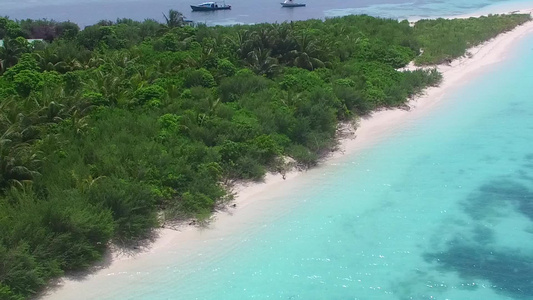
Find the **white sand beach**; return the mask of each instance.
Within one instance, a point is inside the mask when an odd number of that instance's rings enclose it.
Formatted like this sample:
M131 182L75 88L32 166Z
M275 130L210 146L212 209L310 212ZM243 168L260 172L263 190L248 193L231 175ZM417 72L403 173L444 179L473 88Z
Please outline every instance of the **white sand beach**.
M122 253L115 251L98 269L83 277L69 277L61 279L56 285L48 290L41 298L48 300L78 299L85 293L94 293L109 276L125 272L142 272L146 266L164 265L164 260L170 256L192 257L195 252L206 244L219 241L236 234L246 235L250 226L263 226L299 203L298 201L281 201L279 196L297 188L307 172L320 172L320 165L312 170L300 172L294 171L287 174L285 179L279 174L268 174L262 183L243 184L236 187L235 207L229 207L225 210L216 213L212 222L205 229L194 226L185 226L177 230L165 228L158 230L159 237L146 248L134 250L135 253ZM363 118L359 123L357 129L353 135L340 141L339 150L320 163L331 164L347 155L369 147L386 138L396 130L436 108L442 103L445 95L456 88L467 83L471 78L488 70L490 66L505 59L518 41L533 32L533 23L531 21L468 51L471 55L454 61L450 64L436 66L443 75L443 81L440 86L427 89L424 94L408 102L409 110L402 109L384 110L373 113L370 117ZM521 13L532 13L533 9L520 10Z

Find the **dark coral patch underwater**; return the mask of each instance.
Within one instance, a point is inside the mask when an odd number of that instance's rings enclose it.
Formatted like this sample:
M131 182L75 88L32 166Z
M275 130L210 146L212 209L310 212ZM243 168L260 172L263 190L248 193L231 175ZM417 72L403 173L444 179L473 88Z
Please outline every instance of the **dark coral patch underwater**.
M494 231L488 227L484 226L483 223L494 218L508 218L512 216L506 208L510 207L517 212L527 217L533 225L533 191L523 183L518 182L507 179L497 179L483 185L473 194L464 201L464 210L472 221L467 223L468 228L451 241L447 243L443 251L424 254L424 258L427 262L435 263L440 271L455 272L465 279L482 280L489 283L493 289L515 299L533 299L533 251L523 251L519 245L499 245L494 239ZM473 233L467 239L464 235L465 231Z
M454 241L450 247L444 252L427 254L425 256L426 261L431 262L436 262L441 270L452 272L457 272L464 278L470 278L486 280L491 283L492 288L509 296L518 299L533 299L533 256L528 256L518 253L499 251L488 249L480 245L468 245L461 241Z

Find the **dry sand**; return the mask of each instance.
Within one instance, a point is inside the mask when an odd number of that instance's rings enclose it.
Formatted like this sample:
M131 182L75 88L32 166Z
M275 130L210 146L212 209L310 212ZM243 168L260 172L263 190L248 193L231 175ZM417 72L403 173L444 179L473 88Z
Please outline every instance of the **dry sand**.
M158 229L158 238L146 248L137 249L127 253L116 251L95 271L88 275L65 278L61 279L56 287L51 288L42 299L75 299L87 292L93 292L100 284L105 283L108 276L128 272L142 271L146 266L152 265L158 257L168 257L168 255L190 256L208 243L220 241L236 233L246 235L246 228L266 224L275 219L278 214L289 211L289 207L299 201L282 201L282 195L287 195L290 186L296 190L301 179L306 177L304 172L288 172L284 180L280 174L268 174L263 183L243 184L236 187L235 208L230 207L224 211L218 212L207 228L200 228L193 226L186 226L179 229ZM427 89L423 95L409 101L410 110L395 109L376 112L360 121L354 136L340 140L339 151L332 154L325 162L331 163L347 155L368 147L386 138L400 127L426 114L441 103L446 93L466 83L473 77L487 70L487 66L504 60L515 43L527 35L533 33L533 22L529 22L470 50L471 56L455 60L449 65L436 66L443 75L443 81L440 86ZM527 9L520 12L531 13L533 9ZM308 172L317 172L320 167Z

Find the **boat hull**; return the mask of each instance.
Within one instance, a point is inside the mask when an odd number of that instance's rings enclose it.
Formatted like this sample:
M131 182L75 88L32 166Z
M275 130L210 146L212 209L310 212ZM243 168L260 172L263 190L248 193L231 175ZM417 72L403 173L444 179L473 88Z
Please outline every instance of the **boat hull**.
M306 5L307 4L299 3L291 3L293 4L287 3L279 3L283 6L281 7L286 7L290 8L295 7L305 7Z
M213 7L209 7L195 6L191 5L190 8L191 6L192 11L208 11L225 10L230 10L231 8L231 6L225 6Z

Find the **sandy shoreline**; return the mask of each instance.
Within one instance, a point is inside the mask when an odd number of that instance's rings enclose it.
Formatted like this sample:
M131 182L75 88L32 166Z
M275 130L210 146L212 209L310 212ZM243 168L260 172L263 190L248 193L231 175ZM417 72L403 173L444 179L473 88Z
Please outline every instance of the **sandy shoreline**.
M194 253L198 246L210 242L221 240L255 222L259 216L263 219L274 218L279 206L288 205L272 198L272 195L283 193L290 186L296 186L306 172L293 171L287 174L284 180L281 175L267 174L263 183L250 184L236 186L235 208L229 208L216 214L215 219L205 230L192 226L186 226L176 230L165 228L158 230L159 237L145 249L134 250L138 253L120 253L116 251L104 262L99 270L80 278L64 278L58 286L50 289L41 299L69 299L78 298L85 291L89 291L100 282L105 282L107 276L129 271L142 270L143 266L153 263L154 257L163 256L176 252L178 247L182 255ZM424 115L429 111L437 107L447 93L467 83L469 79L485 71L487 67L505 59L516 43L527 35L533 33L533 22L530 21L479 46L469 50L471 57L455 60L449 65L440 65L436 68L443 74L443 81L440 86L427 89L423 95L415 98L408 103L410 110L395 109L375 112L370 117L360 120L357 130L353 136L340 141L339 150L327 158L326 162L330 163L369 147L386 138L400 126ZM520 10L521 13L532 13L533 9ZM320 165L313 170L320 170ZM466 16L481 16L478 14Z

